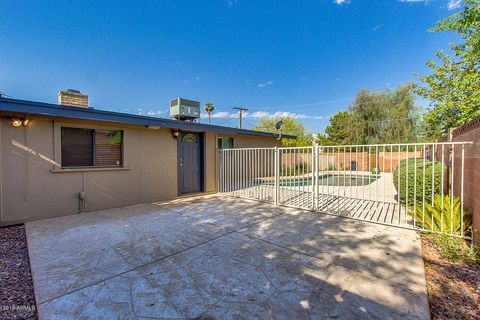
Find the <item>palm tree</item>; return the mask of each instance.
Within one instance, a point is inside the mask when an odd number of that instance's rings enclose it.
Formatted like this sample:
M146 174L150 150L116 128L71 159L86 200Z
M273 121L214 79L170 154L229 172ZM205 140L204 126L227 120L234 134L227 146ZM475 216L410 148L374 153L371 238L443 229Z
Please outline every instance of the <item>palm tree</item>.
M205 111L208 113L209 125L211 122L211 115L215 109L215 107L213 103L209 102L207 102L204 106Z

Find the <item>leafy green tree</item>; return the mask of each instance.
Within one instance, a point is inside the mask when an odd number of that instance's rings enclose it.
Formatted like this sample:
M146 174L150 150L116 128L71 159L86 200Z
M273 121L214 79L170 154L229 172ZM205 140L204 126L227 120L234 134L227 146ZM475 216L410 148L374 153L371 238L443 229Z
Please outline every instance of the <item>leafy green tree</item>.
M348 108L352 116L351 122L352 138L354 143L359 144L367 144L382 143L382 127L387 114L386 109L389 104L388 97L382 93L373 92L367 89L362 89L357 95L353 104Z
M422 83L416 88L418 94L431 101L429 110L423 117L424 137L431 139L438 139L447 132L448 128L456 127L472 119L480 113L480 0L465 0L463 10L437 22L436 26L430 29L429 32L451 31L456 32L464 41L460 43L451 43L450 47L453 52L453 57L440 50L435 53L440 61L439 65L433 61L428 61L427 65L431 68L432 74L420 77Z
M335 145L330 138L323 134L315 134L313 137L313 141L314 141L316 145L325 146Z
M215 109L214 104L210 102L207 102L204 106L204 108L208 115L209 125L211 122L211 116Z
M351 144L353 141L353 136L351 131L352 125L352 115L347 111L339 111L331 117L329 125L325 129L326 136L325 138L329 141L323 140L323 146L326 143L333 145L344 144ZM320 139L324 139L322 136Z
M386 143L393 143L418 142L419 127L419 110L415 103L415 98L413 90L414 86L411 82L403 86L399 86L395 91L386 93L388 97L389 102L386 112L386 118L383 124L382 140Z
M367 89L362 89L357 95L354 102L350 105L348 111L340 111L330 118L330 123L325 130L326 136L319 136L319 144L336 144L340 145L351 144L401 143L417 141L418 127L418 109L415 105L415 98L413 92L413 86L411 83L398 87L395 91L387 90L380 92L374 92Z
M295 118L290 116L277 116L273 117L265 117L260 120L259 124L254 127L254 130L259 131L268 132L279 133L275 126L278 121L283 120L282 134L288 135L292 135L298 137L295 139L282 139L282 143L284 147L303 146L312 146L312 135L308 133L305 127L302 122Z

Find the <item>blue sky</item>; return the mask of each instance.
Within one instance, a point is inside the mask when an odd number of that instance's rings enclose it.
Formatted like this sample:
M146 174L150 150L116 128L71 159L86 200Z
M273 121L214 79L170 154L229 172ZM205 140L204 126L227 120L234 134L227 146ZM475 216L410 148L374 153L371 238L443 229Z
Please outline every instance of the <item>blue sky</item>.
M247 125L257 123L260 116L289 112L302 120L311 132L323 132L329 117L338 110L346 108L359 89L383 90L414 79L413 72L428 73L425 63L440 48L448 49L448 43L455 39L453 34L426 32L438 20L461 8L461 1L455 0L389 0L373 1L359 0L273 1L222 0L210 1L105 1L101 2L71 1L2 1L0 5L0 91L14 98L56 103L56 94L60 89L73 88L89 94L91 106L101 109L168 117L168 103L171 98L182 97L205 102L212 101L217 109L212 123L233 126L239 125L232 107L248 107Z

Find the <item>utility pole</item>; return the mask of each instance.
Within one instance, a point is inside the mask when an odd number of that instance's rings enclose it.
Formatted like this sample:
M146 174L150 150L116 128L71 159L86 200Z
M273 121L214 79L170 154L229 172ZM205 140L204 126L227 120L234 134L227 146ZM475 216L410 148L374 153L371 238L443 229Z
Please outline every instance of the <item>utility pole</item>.
M239 116L240 124L239 128L242 129L242 121L243 113L244 111L248 111L248 109L243 107L235 107L232 109L239 110Z

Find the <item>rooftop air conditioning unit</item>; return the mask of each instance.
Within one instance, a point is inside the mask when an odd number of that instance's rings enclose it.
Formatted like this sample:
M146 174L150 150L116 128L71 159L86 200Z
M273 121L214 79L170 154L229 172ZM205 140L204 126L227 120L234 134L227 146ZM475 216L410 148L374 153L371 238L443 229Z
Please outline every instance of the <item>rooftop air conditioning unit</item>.
M179 120L188 120L192 121L200 117L200 103L196 101L189 100L181 98L177 98L170 101L170 117Z

